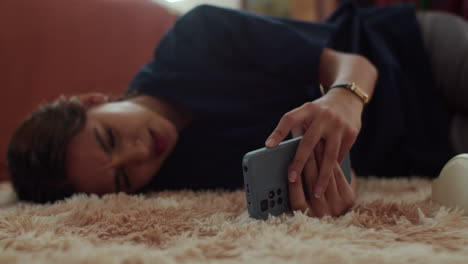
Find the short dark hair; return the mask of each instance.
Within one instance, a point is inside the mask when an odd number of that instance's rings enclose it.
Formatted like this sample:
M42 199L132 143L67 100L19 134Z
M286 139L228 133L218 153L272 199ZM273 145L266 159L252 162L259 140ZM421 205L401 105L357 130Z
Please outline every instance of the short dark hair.
M20 200L42 203L53 202L70 196L76 192L76 188L67 177L65 165L65 159L67 148L72 138L83 129L86 122L86 108L77 97L66 98L62 96L53 102L41 106L22 122L16 129L10 140L7 153L9 170L14 188Z

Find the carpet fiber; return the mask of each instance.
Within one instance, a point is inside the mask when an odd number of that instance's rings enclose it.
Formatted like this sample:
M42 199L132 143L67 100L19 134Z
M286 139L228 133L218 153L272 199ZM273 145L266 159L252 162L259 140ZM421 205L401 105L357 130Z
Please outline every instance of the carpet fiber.
M287 262L312 263L468 263L468 217L462 216L460 211L443 208L431 202L431 182L423 179L370 179L359 178L358 200L352 211L338 218L327 217L320 219L311 218L297 212L294 216L273 217L266 221L251 220L247 215L243 191L231 192L209 192L195 193L190 191L157 193L143 196L131 196L123 194L113 194L102 197L77 195L65 201L50 205L34 205L17 202L9 185L0 185L0 263L123 263L128 264L151 263L190 263L197 262L236 263L283 263Z

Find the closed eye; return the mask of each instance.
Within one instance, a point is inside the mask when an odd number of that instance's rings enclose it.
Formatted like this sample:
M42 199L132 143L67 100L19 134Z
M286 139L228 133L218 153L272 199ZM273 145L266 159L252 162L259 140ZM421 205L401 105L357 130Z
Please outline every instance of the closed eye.
M124 169L120 169L121 173L120 173L124 181L125 185L126 188L129 189L131 188L131 185L128 175Z
M115 137L113 132L111 128L107 128L106 131L107 135L110 148L113 149L115 146Z
M115 175L115 188L117 192L121 191L123 186L122 187L121 180L123 180L124 186L127 190L131 188L131 184L128 176L125 170L126 169L121 168L116 170ZM114 132L111 128L107 127L106 132L108 140L108 145L111 150L114 150L116 145Z
M93 129L96 140L103 151L109 154L111 153L111 149L109 147L104 141L97 129L98 128L95 128Z
M131 188L131 184L129 180L129 178L125 170L123 169L117 169L115 173L115 185L116 192L122 191L123 189L121 184L121 180L123 180L125 189L129 190Z

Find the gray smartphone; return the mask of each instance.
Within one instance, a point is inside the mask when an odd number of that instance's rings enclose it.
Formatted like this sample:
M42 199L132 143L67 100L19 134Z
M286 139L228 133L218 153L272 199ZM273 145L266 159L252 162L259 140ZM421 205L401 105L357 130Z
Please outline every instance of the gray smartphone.
M246 153L242 161L246 197L249 216L256 219L267 219L269 215L278 215L290 211L288 183L287 176L289 166L295 155L297 148L302 137L297 137L280 143L279 145L272 148L262 148ZM341 166L348 183L351 183L351 164L349 155L347 155Z

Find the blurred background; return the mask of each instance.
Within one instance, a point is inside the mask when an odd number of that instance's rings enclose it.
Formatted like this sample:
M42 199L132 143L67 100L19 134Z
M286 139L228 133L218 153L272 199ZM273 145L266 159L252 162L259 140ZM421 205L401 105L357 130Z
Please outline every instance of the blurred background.
M233 8L240 8L261 14L311 21L320 21L324 19L336 9L341 0L154 0L172 9L177 13L183 13L190 9L194 6L205 3ZM419 10L440 10L458 14L468 19L468 0L356 0L354 1L364 6L383 6L391 4L406 2L414 3Z
M176 13L181 14L189 10L193 7L200 4L210 4L232 8L248 10L256 13L268 15L293 18L312 21L317 21L328 15L330 13L337 7L339 0L154 0L157 2L167 7Z

